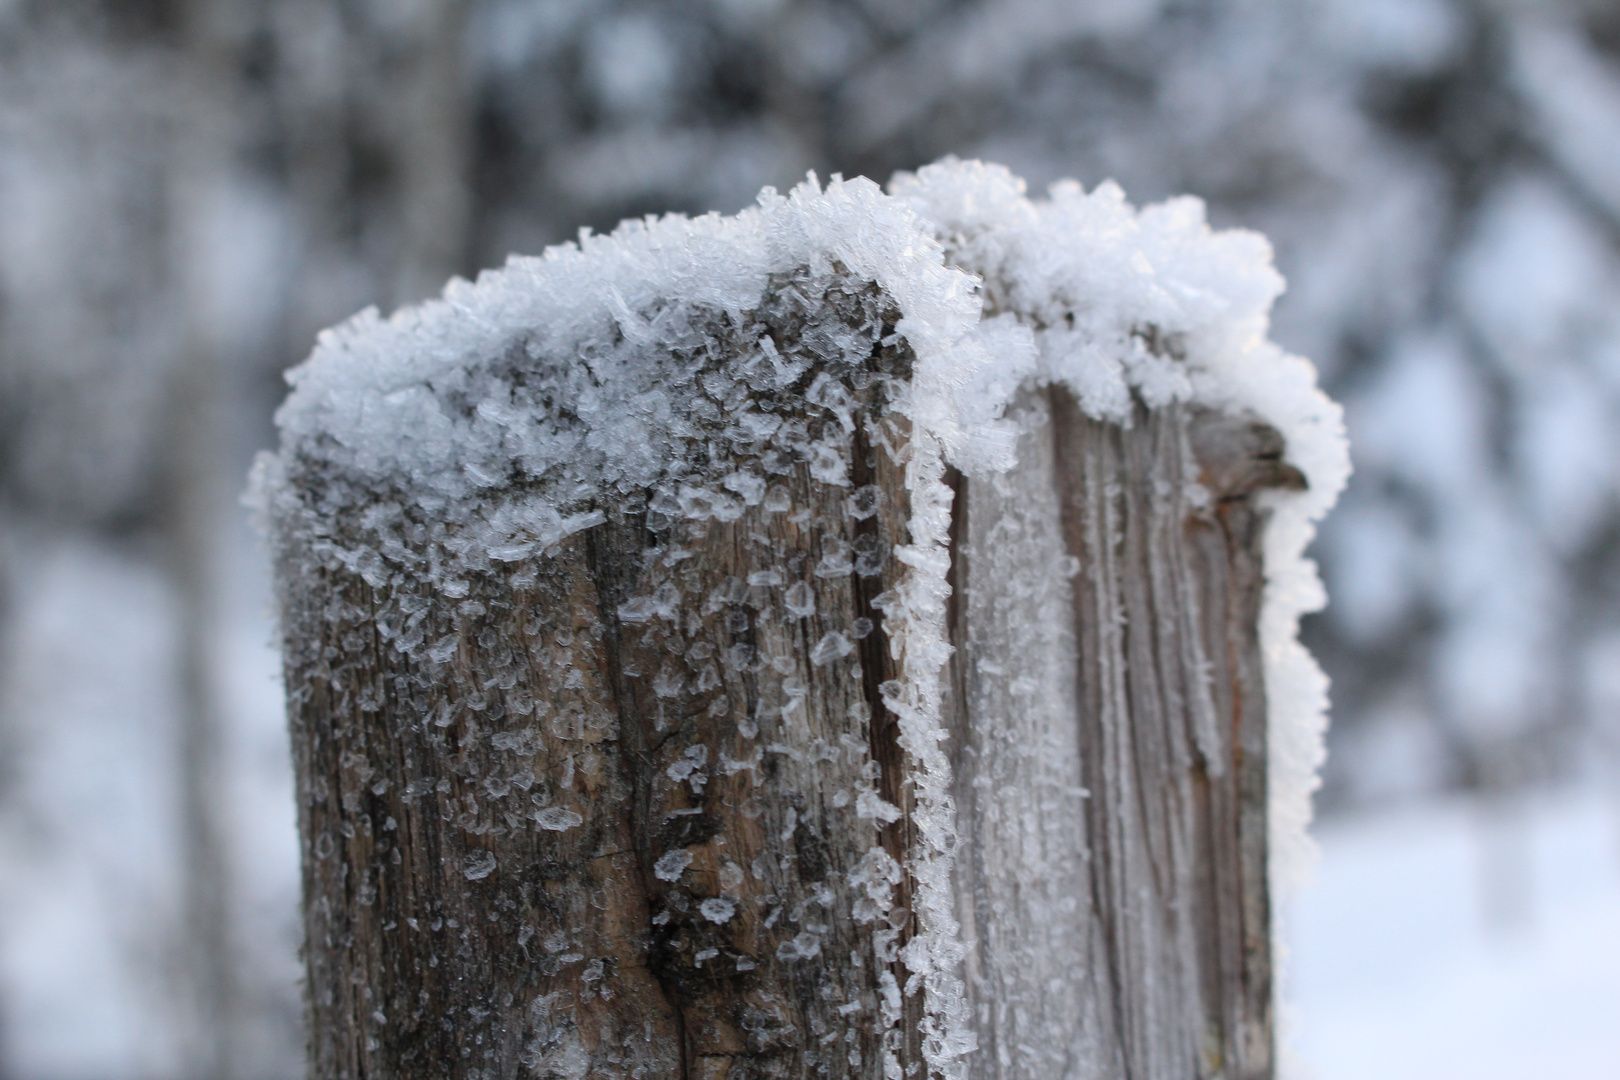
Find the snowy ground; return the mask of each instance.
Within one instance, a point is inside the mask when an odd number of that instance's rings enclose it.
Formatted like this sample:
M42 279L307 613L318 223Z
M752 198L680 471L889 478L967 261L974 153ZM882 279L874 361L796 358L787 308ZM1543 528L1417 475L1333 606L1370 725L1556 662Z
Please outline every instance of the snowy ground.
M176 734L171 690L174 606L160 574L106 545L73 541L41 554L21 573L0 676L9 742L3 749L9 775L0 807L0 1031L0 1075L24 1078L154 1077L177 1074L181 1053L174 965L179 851L175 776Z
M1316 830L1323 853L1315 881L1293 904L1290 917L1291 987L1285 1014L1292 1023L1300 1076L1324 1080L1611 1080L1620 1076L1620 797L1595 785L1587 789L1521 799L1512 805L1487 810L1466 799L1416 806L1368 819L1335 822Z
M184 1075L188 1041L180 953L181 923L177 707L172 688L177 665L174 603L164 578L141 553L87 538L27 547L27 563L17 565L10 632L0 646L0 712L7 720L0 754L0 1059L4 1080L163 1080ZM236 550L246 553L227 569L214 657L223 726L219 763L226 833L231 836L230 885L245 1020L237 1035L254 1080L299 1076L297 924L298 854L277 658L273 653L263 555L243 535Z

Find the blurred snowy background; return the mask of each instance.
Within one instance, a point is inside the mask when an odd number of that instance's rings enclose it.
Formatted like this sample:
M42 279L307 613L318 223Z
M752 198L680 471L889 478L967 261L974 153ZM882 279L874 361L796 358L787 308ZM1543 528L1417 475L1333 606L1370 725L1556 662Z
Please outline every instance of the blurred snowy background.
M1274 336L1314 360L1348 413L1358 473L1317 547L1334 604L1306 633L1334 680L1333 748L1319 802L1324 857L1317 886L1287 908L1294 1051L1321 1078L1620 1076L1620 333L1620 3L1592 0L0 0L0 1076L8 1080L272 1080L299 1075L296 841L263 559L234 502L252 451L269 442L281 370L307 353L315 331L368 303L390 308L435 293L444 280L636 214L740 208L765 184L790 186L810 168L883 178L948 153L1001 160L1032 181L1118 179L1138 203L1188 191L1206 198L1214 222L1266 231L1289 282Z

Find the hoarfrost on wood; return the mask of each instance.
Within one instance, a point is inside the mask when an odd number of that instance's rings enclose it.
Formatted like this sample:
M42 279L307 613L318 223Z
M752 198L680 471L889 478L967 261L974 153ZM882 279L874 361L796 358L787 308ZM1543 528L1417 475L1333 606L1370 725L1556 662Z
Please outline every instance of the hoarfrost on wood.
M1209 230L1196 199L1134 210L1117 188L1059 184L1035 201L1005 168L949 159L880 188L863 178L770 191L738 216L648 219L521 259L385 320L371 309L323 335L278 416L283 446L256 464L253 494L277 549L306 834L311 938L352 939L379 884L412 871L407 835L461 851L455 887L480 938L447 967L475 981L547 936L595 953L582 992L557 963L541 962L543 988L495 995L476 1022L486 1054L518 1040L529 1063L669 1066L669 1048L609 1049L627 1023L686 1015L681 1057L780 1056L875 1077L925 1064L936 1075L1059 1075L1083 1062L1212 1060L1270 1062L1269 971L1236 1028L1208 1037L1200 1021L1231 989L1189 988L1184 1008L1161 979L1200 981L1198 949L1267 934L1265 851L1276 879L1298 862L1321 735L1325 686L1294 637L1299 615L1322 599L1304 548L1349 471L1338 411L1316 388L1313 369L1266 341L1267 310L1282 286L1260 236ZM1162 749L1121 748L1216 782L1248 754L1246 828L1261 859L1238 932L1175 918L1138 939L1089 928L1082 889L1098 811L1083 784L1129 790L1083 732L1112 708L1127 730L1155 710L1172 719ZM1108 948L1151 1007L1099 1035L1099 1001L1063 963ZM311 951L319 1062L324 986L351 994L388 980L373 941ZM611 917L644 922L632 930L522 883L525 861L592 888L647 891ZM987 979L1034 1001L1047 974L1070 983L1038 1016L995 1015ZM1198 590L1251 564L1257 605L1240 619ZM1164 904L1185 904L1192 882L1215 855L1177 856ZM1143 820L1116 854L1126 864L1181 827ZM405 1015L373 1020L376 1045L399 1047L425 1029ZM822 1002L790 973L814 960L845 1004ZM1228 745L1216 709L1232 709L1267 745ZM1045 953L1031 968L984 952L992 937ZM952 780L968 746L973 784L1003 782L994 799ZM1108 563L1134 544L1149 585ZM998 846L995 881L969 879L985 867L974 838ZM1022 899L979 903L1009 878L1026 885ZM397 842L366 824L384 811L403 823ZM1156 689L1137 670L1153 662L1168 671ZM343 875L320 867L337 847Z

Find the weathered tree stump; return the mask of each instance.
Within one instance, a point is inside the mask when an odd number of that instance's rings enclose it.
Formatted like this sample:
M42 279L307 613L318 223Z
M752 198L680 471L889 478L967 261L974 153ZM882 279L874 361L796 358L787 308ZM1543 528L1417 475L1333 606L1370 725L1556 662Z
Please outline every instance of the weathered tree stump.
M1095 419L1066 387L1033 376L1028 335L974 330L980 300L909 214L861 182L766 201L738 224L661 222L522 264L385 325L369 317L321 343L283 416L284 446L258 479L276 546L304 860L313 1077L976 1077L1263 1078L1273 1075L1265 667L1258 638L1267 489L1303 486L1275 430L1239 410L1136 397L1129 417ZM974 440L1017 442L1015 467L962 450ZM727 277L729 256L746 269L725 289L659 265Z

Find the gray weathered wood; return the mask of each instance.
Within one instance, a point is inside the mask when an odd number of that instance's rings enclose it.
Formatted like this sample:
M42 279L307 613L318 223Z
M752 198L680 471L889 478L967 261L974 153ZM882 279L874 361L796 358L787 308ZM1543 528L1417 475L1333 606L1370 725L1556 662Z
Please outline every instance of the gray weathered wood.
M1280 462L1275 434L1248 421L1173 408L1138 412L1129 429L1085 417L1066 390L1024 397L1018 469L1005 476L958 481L953 552L953 760L961 846L956 872L959 915L974 946L965 963L980 1047L971 1072L982 1077L1270 1077L1273 1073L1272 996L1266 829L1265 703L1256 627L1261 593L1260 514L1251 497L1261 486L1297 486L1302 478Z
M923 994L899 954L918 929L906 861L917 843L917 768L882 690L898 671L884 608L909 568L892 551L909 542L908 429L884 398L911 370L892 304L871 284L806 299L785 281L759 311L711 326L712 356L768 334L783 355L812 362L800 383L768 404L783 427L751 444L715 439L688 467L712 481L741 469L769 482L716 516L633 492L603 503L604 521L519 564L492 564L442 592L365 573L284 540L281 591L303 841L312 1074L316 1077L919 1077L926 1074ZM1266 428L1180 408L1139 412L1129 429L1093 421L1059 390L1025 395L1020 466L1007 476L955 478L948 704L961 838L955 882L978 1051L966 1063L968 1077L1264 1078L1272 1075L1269 903L1265 875L1265 711L1255 630L1260 591L1258 487L1298 482ZM818 373L831 374L855 403L852 430L838 437L849 483L817 480L808 447L837 423L801 395ZM867 353L830 355L823 329L835 321L873 343ZM295 477L319 496L320 473ZM401 644L408 615L426 618Z

